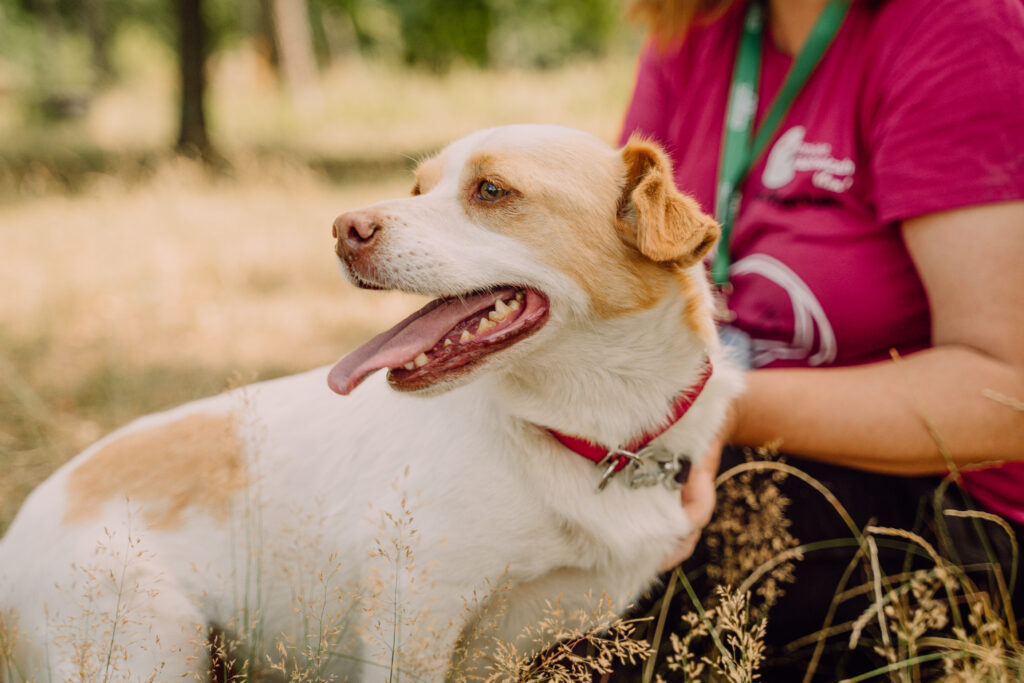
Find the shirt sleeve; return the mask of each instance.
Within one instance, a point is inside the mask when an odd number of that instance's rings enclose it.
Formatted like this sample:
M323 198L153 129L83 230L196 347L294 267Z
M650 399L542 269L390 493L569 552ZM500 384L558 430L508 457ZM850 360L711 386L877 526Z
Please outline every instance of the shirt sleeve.
M1024 198L1024 4L1016 0L938 0L919 5L916 16L897 15L898 1L881 11L894 10L886 19L901 24L895 40L887 40L876 63L881 64L867 138L878 214L883 222L897 221L938 211L973 205Z
M619 138L619 145L624 145L632 134L637 133L650 138L664 146L668 141L668 124L671 114L669 93L671 85L665 75L663 56L652 42L643 51L639 61L633 94L627 110Z

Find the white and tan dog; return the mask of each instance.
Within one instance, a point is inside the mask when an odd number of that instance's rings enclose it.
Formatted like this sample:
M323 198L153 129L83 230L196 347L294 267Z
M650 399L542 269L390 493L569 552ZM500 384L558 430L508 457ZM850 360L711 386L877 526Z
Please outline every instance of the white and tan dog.
M674 187L668 160L655 146L636 140L617 152L586 133L550 126L513 126L473 133L419 165L412 197L386 201L340 216L334 224L338 256L348 277L360 287L402 290L438 298L333 367L262 383L136 421L76 456L31 495L0 545L0 650L13 650L5 670L11 680L165 680L208 670L208 628L250 649L237 656L314 668L321 679L337 673L358 681L382 680L396 665L427 680L443 679L460 636L472 653L496 638L528 648L544 644L520 635L555 599L568 611L603 593L619 609L642 592L678 541L697 530L682 508L675 480L685 480L685 460L708 449L740 380L721 353L712 322L712 301L701 260L718 236L718 226ZM617 455L599 466L567 447L587 442L599 453L629 445L639 456ZM486 618L495 624L486 637L473 629Z

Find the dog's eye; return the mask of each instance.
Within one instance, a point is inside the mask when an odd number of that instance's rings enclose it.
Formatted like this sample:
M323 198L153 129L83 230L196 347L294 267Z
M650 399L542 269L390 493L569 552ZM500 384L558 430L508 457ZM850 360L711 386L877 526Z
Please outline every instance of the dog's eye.
M508 191L501 188L492 182L488 181L483 181L479 186L477 192L477 198L490 202L496 201L508 194Z
M411 191L411 195L414 196L419 196L421 193L421 188L419 183L417 182L414 186Z

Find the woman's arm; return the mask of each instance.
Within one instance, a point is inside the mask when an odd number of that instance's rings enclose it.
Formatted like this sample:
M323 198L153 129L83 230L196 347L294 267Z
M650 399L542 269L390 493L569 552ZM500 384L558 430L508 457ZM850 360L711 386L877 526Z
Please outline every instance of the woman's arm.
M923 216L904 222L903 236L926 289L932 314L933 348L892 361L848 368L755 370L747 374L747 390L736 402L720 438L697 465L682 492L683 505L699 529L708 521L715 502L714 479L724 442L754 447L779 439L784 452L835 464L892 474L943 474L949 469L928 426L930 422L956 464L1024 459L1024 201L973 207ZM663 567L668 570L691 555L700 535L696 533L681 541Z
M748 391L735 403L735 414L726 438L731 444L756 446L779 438L784 452L841 465L892 474L943 474L948 467L928 426L930 422L957 465L1024 458L1024 414L1018 402L1024 401L1024 201L971 207L919 217L903 223L903 237L928 295L932 318L933 348L892 361L848 368L759 370L748 373ZM1000 401L999 397L1017 400L1017 408Z

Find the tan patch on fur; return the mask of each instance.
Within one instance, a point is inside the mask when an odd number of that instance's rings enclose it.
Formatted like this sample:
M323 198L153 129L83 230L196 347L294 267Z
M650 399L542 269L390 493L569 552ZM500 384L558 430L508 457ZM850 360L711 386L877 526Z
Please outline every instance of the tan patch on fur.
M246 470L236 422L231 415L192 415L173 422L123 436L104 446L71 472L68 481L68 504L64 522L78 522L96 518L108 501L125 498L142 507L145 519L151 528L173 528L181 526L185 509L197 508L221 521L228 516L232 495L246 483Z
M566 273L589 295L598 318L614 318L651 308L662 298L671 279L672 268L651 261L621 239L614 226L620 185L618 157L595 147L596 156L588 155L574 161L571 147L562 158L559 150L550 145L541 150L514 149L507 152L491 149L471 157L461 182L467 201L467 208L480 224L523 241L547 264ZM514 194L492 205L469 201L471 186L484 178L497 182ZM571 226L571 230L551 229L553 225Z
M700 210L696 202L675 188L670 160L655 144L633 140L619 153L612 153L595 141L593 149L580 149L578 139L561 146L551 141L535 148L489 149L479 151L468 160L460 182L468 210L478 222L498 232L513 235L531 247L547 264L568 274L590 297L597 318L620 317L651 308L682 281L688 307L693 307L691 326L699 333L710 328L701 318L707 300L689 278L676 279L681 268L697 263L718 237L718 225ZM496 203L472 201L472 190L483 178L495 182L512 193ZM551 229L553 225L571 226L570 230Z
M416 183L416 188L418 188L418 194L425 194L438 184L443 175L444 165L443 154L434 156L425 160L418 165L415 171Z
M681 268L676 271L675 275L685 301L684 318L688 326L703 340L710 346L714 346L716 335L714 322L706 285L699 281L691 271Z

